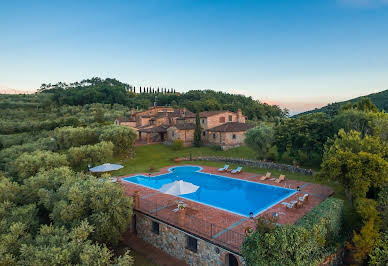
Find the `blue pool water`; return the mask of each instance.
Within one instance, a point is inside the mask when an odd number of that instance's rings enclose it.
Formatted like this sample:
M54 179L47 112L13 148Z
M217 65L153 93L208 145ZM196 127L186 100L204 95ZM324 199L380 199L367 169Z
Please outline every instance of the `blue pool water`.
M199 172L202 167L194 166L181 166L172 168L170 173L157 176L149 177L140 175L131 177L124 178L123 180L157 190L164 185L179 180L184 180L200 187L196 192L188 194L180 195L180 197L184 198L244 216L248 217L251 211L255 216L297 192L296 190L268 185L264 184L231 178L220 175L215 175Z

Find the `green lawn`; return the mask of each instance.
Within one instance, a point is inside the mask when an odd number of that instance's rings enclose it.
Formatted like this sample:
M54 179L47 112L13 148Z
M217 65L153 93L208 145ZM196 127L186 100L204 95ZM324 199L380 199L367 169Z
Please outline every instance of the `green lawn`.
M125 158L121 158L116 159L116 162L122 164L125 168L113 173L116 175L122 175L136 173L147 172L152 165L156 169L175 164L172 160L177 157L189 157L190 153L194 156L219 156L241 158L247 158L254 159L255 155L253 151L247 147L243 146L238 148L231 149L227 151L216 150L209 147L203 147L197 148L191 147L176 151L169 146L162 144L155 144L153 145L137 146L135 159L129 160ZM122 159L122 162L119 160Z

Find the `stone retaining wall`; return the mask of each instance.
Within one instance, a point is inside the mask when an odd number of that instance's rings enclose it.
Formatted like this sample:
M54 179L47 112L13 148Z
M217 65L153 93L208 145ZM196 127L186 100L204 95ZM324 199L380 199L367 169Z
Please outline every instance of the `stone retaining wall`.
M236 158L220 157L192 157L191 159L189 158L183 158L179 160L186 161L192 160L195 161L211 161L224 162L226 163L242 165L252 167L269 169L273 169L282 171L286 171L299 174L308 175L312 175L316 172L312 171L314 170L302 168L291 165L269 162L253 160L245 159L241 158L241 159Z
M187 233L174 227L152 218L139 212L135 211L136 217L136 225L137 237L141 238L156 247L164 251L174 257L185 260L190 265L209 265L220 266L227 265L226 257L232 252L230 252L217 245L211 243ZM187 236L193 237L197 239L197 252L194 252L186 248ZM152 221L159 222L159 234L152 232ZM239 260L239 265L244 265L241 256L231 253ZM134 231L132 227L130 231Z

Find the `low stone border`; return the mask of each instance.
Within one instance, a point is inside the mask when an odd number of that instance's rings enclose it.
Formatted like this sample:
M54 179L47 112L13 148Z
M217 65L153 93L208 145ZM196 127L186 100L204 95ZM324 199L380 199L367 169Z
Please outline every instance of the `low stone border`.
M286 171L299 174L308 175L314 175L315 171L308 169L298 167L291 165L269 162L239 158L219 157L211 156L213 157L204 156L206 157L198 156L200 157L184 158L179 158L180 161L210 161L223 162L233 164L243 165L253 167L259 168L274 169L282 171Z

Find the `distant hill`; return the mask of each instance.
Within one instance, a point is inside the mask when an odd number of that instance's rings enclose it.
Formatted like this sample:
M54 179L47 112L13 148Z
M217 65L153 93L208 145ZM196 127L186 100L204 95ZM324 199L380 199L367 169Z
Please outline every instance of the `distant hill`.
M341 106L349 102L352 103L356 102L360 100L360 98L364 97L368 98L381 110L388 112L388 90L385 90L380 92L354 98L346 101L334 103L328 105L321 108L317 108L313 110L308 111L292 116L296 117L312 113L322 112L332 116L336 115Z

